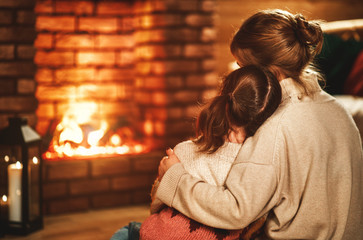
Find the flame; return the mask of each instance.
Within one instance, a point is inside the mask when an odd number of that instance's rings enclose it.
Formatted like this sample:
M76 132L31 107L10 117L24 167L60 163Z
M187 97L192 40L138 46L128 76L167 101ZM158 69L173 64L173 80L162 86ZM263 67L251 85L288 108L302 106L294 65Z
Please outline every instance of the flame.
M53 138L48 150L44 153L43 157L47 159L55 159L71 157L87 157L105 155L117 155L141 153L149 150L144 145L135 141L133 132L130 127L122 127L116 130L110 127L106 120L95 116L97 109L95 104L89 103L76 103L68 110L60 123L56 127Z

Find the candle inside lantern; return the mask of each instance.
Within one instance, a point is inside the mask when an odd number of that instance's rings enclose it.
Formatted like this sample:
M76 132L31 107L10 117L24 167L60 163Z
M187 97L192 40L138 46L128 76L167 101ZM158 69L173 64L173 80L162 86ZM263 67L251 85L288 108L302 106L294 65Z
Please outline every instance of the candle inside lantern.
M20 222L22 213L21 215L22 210L21 208L22 182L22 168L23 168L22 164L18 161L14 164L10 164L8 167L8 181L9 185L8 186L9 196L8 200L9 214L9 220L11 221L15 221Z

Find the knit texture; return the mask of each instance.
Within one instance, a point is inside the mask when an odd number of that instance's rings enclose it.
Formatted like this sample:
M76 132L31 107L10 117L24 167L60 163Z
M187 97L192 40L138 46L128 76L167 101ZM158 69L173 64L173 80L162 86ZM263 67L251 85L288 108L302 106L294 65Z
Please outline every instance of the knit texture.
M153 214L142 223L140 230L140 240L213 240L222 240L243 239L241 240L254 239L262 234L263 234L262 228L265 221L266 217L261 218L244 229L238 230L228 230L213 228L197 222L185 216L173 208L165 207L157 214Z
M194 177L201 179L208 183L212 185L218 186L222 186L224 183L232 164L236 158L237 155L242 145L235 143L227 142L216 151L212 154L204 153L206 152L200 152L199 146L190 140L179 143L174 147L174 152L178 157L182 163L186 171Z

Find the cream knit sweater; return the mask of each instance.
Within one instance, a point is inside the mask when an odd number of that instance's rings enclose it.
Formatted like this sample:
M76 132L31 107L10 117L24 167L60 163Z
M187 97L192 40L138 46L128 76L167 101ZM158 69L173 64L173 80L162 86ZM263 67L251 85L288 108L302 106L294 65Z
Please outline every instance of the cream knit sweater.
M223 186L226 178L230 170L232 164L236 158L238 152L241 148L242 144L227 142L222 146L214 153L210 154L204 152L200 152L198 146L190 140L179 143L175 146L173 150L183 165L184 169L190 174L194 177L215 186ZM163 203L157 199L154 199L154 195L157 190L159 183L157 179L154 184L152 193L151 193L153 201L152 202L150 212L154 213L158 212Z
M215 152L212 154L197 151L199 147L190 140L189 141L185 141L176 145L174 149L174 153L176 154L183 165L185 170L194 177L199 178L210 184L217 186L223 186L228 173L242 145L240 144L227 142Z
M156 195L158 199L189 217L210 226L227 229L241 229L269 211L265 229L266 234L273 239L359 240L363 238L363 161L361 140L356 126L352 118L342 106L331 96L320 89L317 84L314 92L307 96L298 88L292 79L281 80L283 98L282 103L276 111L259 129L254 136L245 141L228 175L224 186L213 186L194 177L184 169L182 164L175 164L166 172L161 181Z

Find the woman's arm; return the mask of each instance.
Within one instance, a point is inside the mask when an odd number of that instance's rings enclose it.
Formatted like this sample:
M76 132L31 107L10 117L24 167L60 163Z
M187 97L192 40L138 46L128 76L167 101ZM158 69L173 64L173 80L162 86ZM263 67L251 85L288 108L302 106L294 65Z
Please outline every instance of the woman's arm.
M276 190L277 184L276 174L274 166L270 164L260 164L249 162L239 162L237 159L228 176L224 187L212 186L188 174L180 163L177 163L176 156L168 152L169 158L163 159L160 165L161 172L164 168L168 169L162 178L155 196L167 205L175 208L187 216L197 221L210 226L226 229L237 229L244 228L252 222L266 213L275 205L277 200L273 197Z

